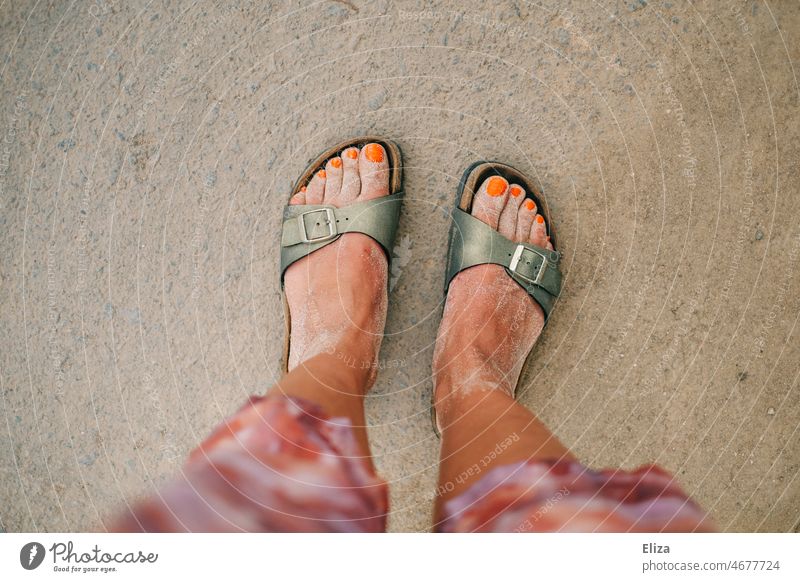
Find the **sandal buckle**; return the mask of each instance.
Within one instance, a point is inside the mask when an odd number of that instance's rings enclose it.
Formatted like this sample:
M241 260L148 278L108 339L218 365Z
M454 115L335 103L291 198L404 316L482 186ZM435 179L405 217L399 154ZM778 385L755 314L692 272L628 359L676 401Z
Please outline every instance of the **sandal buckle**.
M519 243L514 252L509 267L510 271L528 283L540 286L547 268L548 268L550 260L550 253L546 254L538 250L529 248ZM524 251L537 255L541 258L541 263L535 276L531 278L519 272L517 269L523 257Z
M300 232L301 242L306 243L316 243L329 240L337 236L338 232L336 227L335 216L333 210L329 208L322 208L304 212L297 217ZM328 229L327 233L316 236L309 236L305 219L306 216L320 213L324 213L324 222Z

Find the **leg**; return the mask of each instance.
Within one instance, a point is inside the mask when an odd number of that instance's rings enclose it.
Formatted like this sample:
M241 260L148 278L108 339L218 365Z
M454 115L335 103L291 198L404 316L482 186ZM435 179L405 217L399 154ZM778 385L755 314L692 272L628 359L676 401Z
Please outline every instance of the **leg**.
M461 272L452 280L436 345L433 364L436 412L442 435L441 466L435 520L438 531L713 531L712 522L676 485L673 477L658 467L643 467L635 471L593 471L580 464L536 416L514 401L514 390L526 357L542 330L544 318L541 308L497 265L479 265ZM472 214L515 242L529 242L541 247L549 247L542 219L531 200L523 200L521 189L498 177L489 178L476 193Z
M441 465L436 514L440 516L441 504L467 489L489 469L502 464L537 458L556 459L573 457L534 415L514 400L514 390L526 357L544 327L544 315L540 307L498 265L481 265L459 273L451 284L434 356L434 371L437 416L443 431ZM501 177L491 177L482 184L475 196L472 214L512 240L552 248L546 236L544 221L533 202L519 185L510 185Z
M306 400L318 404L330 417L347 419L354 433L363 457L371 463L370 451L367 436L364 409L364 398L372 383L369 372L359 366L351 366L346 363L350 358L341 358L331 354L324 353L313 357L297 366L268 391L268 395L277 394ZM349 353L349 342L344 342L341 346L337 346L336 353Z
M484 475L486 471L501 465L530 460L575 460L574 456L547 428L537 417L509 396L496 390L485 391L479 388L455 402L440 419L443 427L439 483L436 510L437 522L441 515L441 504L465 491Z
M285 275L285 288L291 319L289 373L263 397L255 397L214 431L192 454L178 478L117 518L112 529L126 531L377 532L385 529L388 500L386 483L376 476L370 458L363 407L364 397L374 382L377 359L385 322L387 298L387 259L377 243L365 235L350 233L290 266ZM370 143L361 150L352 147L327 162L304 190L292 198L291 204L326 203L339 206L388 194L388 163L382 146Z
M349 419L364 455L369 456L363 404L365 396L374 383L377 360L386 319L388 262L383 251L375 241L363 234L351 233L290 266L285 275L285 289L290 311L291 331L289 372L272 390L288 396L300 397L320 405L329 415ZM350 147L326 162L325 168L316 173L307 186L292 198L289 204L330 204L338 207L386 196L389 192L389 159L381 145L373 143L360 148Z

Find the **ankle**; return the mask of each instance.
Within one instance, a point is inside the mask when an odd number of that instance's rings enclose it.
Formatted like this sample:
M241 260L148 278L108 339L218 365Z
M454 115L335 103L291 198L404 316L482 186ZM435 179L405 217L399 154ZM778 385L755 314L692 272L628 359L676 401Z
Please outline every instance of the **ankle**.
M442 426L448 426L465 418L486 413L494 418L496 405L506 408L513 405L514 399L509 390L508 382L500 382L484 376L470 378L466 379L462 377L455 380L448 376L442 375L437 377L434 389L434 400L437 419Z
M438 395L450 395L454 397L458 395L470 394L474 392L499 391L512 396L518 379L518 370L514 369L509 374L492 364L491 355L481 356L475 349L470 353L466 353L450 362L446 365L434 371L435 390Z
M349 339L345 339L334 344L320 354L309 359L301 364L313 372L317 370L324 374L326 381L333 388L349 394L365 395L374 384L377 374L377 349L363 341L359 342Z

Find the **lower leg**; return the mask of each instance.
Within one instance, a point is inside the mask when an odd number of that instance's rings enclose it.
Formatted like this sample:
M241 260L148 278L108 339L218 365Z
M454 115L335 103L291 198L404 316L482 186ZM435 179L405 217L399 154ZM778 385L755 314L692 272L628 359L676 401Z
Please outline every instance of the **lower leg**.
M486 264L472 267L457 274L450 283L433 361L436 412L443 432L437 518L441 518L443 503L463 492L497 466L534 459L573 459L572 455L533 414L514 400L515 389L524 362L546 323L542 307L499 265ZM539 214L535 201L527 196L523 187L493 175L480 185L473 198L472 215L512 242L533 244L541 248L552 249L544 217Z
M574 456L533 413L499 389L467 391L463 396L452 399L438 416L442 429L442 440L439 485L435 512L437 521L443 517L441 511L443 503L460 494L495 467L521 461L563 459L574 460Z
M243 407L212 433L191 455L180 477L118 517L111 527L112 531L138 531L161 532L196 531L304 532L347 531L375 532L385 530L387 485L372 472L363 469L372 466L364 428L363 395L372 383L364 370L345 365L337 356L324 353L311 357L297 366L268 391L268 396L287 396L311 402L317 406L302 406L302 411L281 398L267 398ZM352 426L358 442L331 431L325 424L343 420Z
M332 418L345 418L349 421L364 456L369 459L370 453L367 436L364 403L365 395L374 383L374 367L355 365L355 357L339 357L343 354L349 354L349 342L345 340L336 346L332 353L321 353L297 365L274 386L268 390L268 394L280 394L285 396L305 399L318 405Z
M367 235L353 232L344 234L328 245L297 261L288 268L284 276L285 291L290 313L291 333L288 365L291 371L273 388L273 392L306 399L320 405L331 417L344 417L349 420L365 457L369 456L364 409L364 396L374 383L377 360L385 323L388 300L387 282L388 266L387 257L379 244ZM330 205L341 208L351 204L380 198L389 194L389 158L383 147L371 142L362 148L350 147L328 159L306 184L291 197L290 205Z

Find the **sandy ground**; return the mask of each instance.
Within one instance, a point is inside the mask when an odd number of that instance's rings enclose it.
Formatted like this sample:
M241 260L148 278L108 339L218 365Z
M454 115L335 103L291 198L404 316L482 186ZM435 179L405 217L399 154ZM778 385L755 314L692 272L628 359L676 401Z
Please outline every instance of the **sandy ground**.
M431 351L441 313L446 231L455 184L464 167L477 158L501 158L529 172L548 194L560 233L566 282L561 301L523 376L521 398L592 468L662 463L727 531L797 531L800 512L798 469L800 261L799 120L800 5L795 2L589 2L409 3L351 1L291 2L4 1L0 6L2 99L0 107L1 268L0 526L6 531L103 529L115 509L148 493L178 470L187 451L252 393L260 393L278 377L283 328L277 273L279 219L288 188L310 157L337 139L373 132L389 135L404 148L407 193L397 252L400 271L392 292L381 375L367 406L376 463L392 486L390 530L415 531L428 529L439 448L429 422Z

